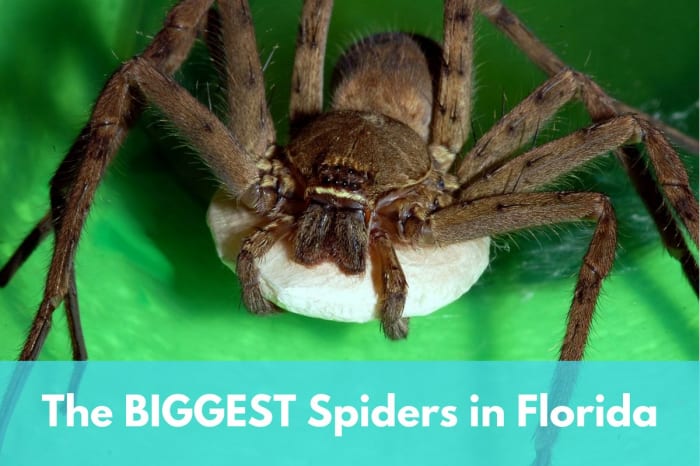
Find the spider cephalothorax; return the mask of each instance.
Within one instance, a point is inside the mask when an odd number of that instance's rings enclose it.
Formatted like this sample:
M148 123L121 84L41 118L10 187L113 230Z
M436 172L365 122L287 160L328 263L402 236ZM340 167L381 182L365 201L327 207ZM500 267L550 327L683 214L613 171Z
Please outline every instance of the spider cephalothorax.
M54 309L64 301L69 318L75 359L87 357L79 322L74 260L76 246L97 185L129 129L147 103L159 109L209 166L223 186L209 217L221 256L236 264L246 306L254 313L268 313L277 305L299 312L344 320L380 319L385 334L392 338L406 337L408 316L429 312L465 291L487 265L489 236L561 222L588 220L595 223L590 246L583 259L560 355L561 359L582 359L599 290L614 260L617 233L614 213L607 197L599 193L545 191L552 181L606 152L615 151L659 228L665 247L679 260L690 283L697 291L699 267L683 233L698 243L698 208L683 165L656 122L608 96L586 76L571 69L541 44L499 0L445 0L443 44L415 35L397 33L379 34L359 41L345 53L334 70L332 103L325 113L323 99L323 64L332 0L304 1L292 77L289 145L280 146L265 97L265 87L247 1L183 0L173 7L163 27L143 53L123 64L109 79L93 108L92 116L51 181L51 208L0 273L0 283L5 283L39 242L53 229L56 243L42 301L20 358L35 359L47 334ZM504 116L459 158L470 131L474 14L482 12L548 74L550 78ZM228 102L226 119L221 120L170 77L184 62L197 36L204 36L224 81ZM594 124L560 139L528 147L546 123L568 102L581 99ZM680 143L696 149L698 143L666 126L662 128ZM352 309L333 294L346 286L354 293ZM639 142L647 147L649 171L640 160ZM448 273L432 273L446 262L454 266ZM301 280L300 292L286 278ZM430 279L413 280L417 270Z
M348 111L332 112L309 125L288 147L290 159L308 182L305 188L305 198L311 203L306 209L297 234L295 258L304 263L313 264L324 257L333 257L341 269L354 273L363 272L369 231L379 230L382 220L390 220L381 215L398 199L398 192L414 190L418 186L424 186L432 173L430 157L424 143L411 129L399 122L375 113ZM308 247L303 246L307 237L317 237Z

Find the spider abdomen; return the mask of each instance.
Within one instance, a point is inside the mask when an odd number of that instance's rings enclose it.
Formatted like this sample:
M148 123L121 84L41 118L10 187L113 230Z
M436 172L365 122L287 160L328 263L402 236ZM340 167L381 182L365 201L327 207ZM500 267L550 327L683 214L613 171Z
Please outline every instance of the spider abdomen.
M421 36L393 32L372 35L361 40L352 45L339 60L333 71L333 96L332 109L337 110L363 110L385 115L402 122L418 134L424 141L428 140L429 126L431 118L434 92L432 75L439 64L440 46L431 40Z

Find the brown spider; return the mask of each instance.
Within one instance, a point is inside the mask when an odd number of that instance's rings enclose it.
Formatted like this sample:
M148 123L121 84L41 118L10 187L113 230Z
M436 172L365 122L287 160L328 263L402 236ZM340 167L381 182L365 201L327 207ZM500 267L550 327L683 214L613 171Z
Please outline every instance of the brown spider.
M267 312L271 309L259 292L255 259L283 234L292 239L295 259L310 265L329 260L350 275L363 271L370 257L382 270L379 289L382 326L390 337L404 337L407 328L401 317L406 288L392 245L396 243L454 243L537 225L588 218L598 223L581 272L562 354L563 359L581 359L599 285L611 265L615 243L615 224L609 204L603 196L587 193L531 193L550 181L598 155L626 143L642 140L649 146L650 161L672 207L697 244L697 207L681 164L660 133L643 118L617 115L629 109L610 99L585 76L565 69L561 62L531 37L513 16L495 2L447 2L444 67L434 60L432 42L403 35L379 36L356 48L382 55L390 48L405 60L410 78L420 74L421 79L399 79L390 90L392 96L403 93L419 97L399 100L406 108L361 93L386 89L366 86L353 54L345 55L342 83L336 93L337 109L346 111L321 115L321 77L330 2L306 2L297 55L291 109L292 141L287 152L271 146L276 137L266 108L261 74L248 15L239 16L220 1L220 21L224 45L231 113L228 129L166 76L182 63L198 31L206 28L208 1L183 2L171 12L168 25L141 56L126 64L110 80L95 106L93 116L52 181L52 213L36 229L35 240L53 226L56 233L56 251L47 282L47 292L21 358L36 358L52 311L64 299L74 318L72 328L79 329L72 262L75 247L94 188L145 98L157 106L198 150L232 195L268 218L266 224L244 246L238 264L246 302L252 311ZM478 6L553 77L484 135L462 161L448 171L469 130L471 62L471 20ZM540 126L565 103L581 95L596 125L507 161L510 155L539 131ZM636 182L645 187L643 198L656 214L657 223L666 226L669 212L659 209L659 190L649 189L649 174L633 162L638 156L635 148L625 147L618 152ZM387 152L386 159L375 158L376 152L355 152L352 158L336 156L347 150L335 145L382 138L394 131L404 153ZM668 248L680 257L692 284L697 282L697 266L674 226L663 230ZM340 135L363 131L366 137L342 141L330 140L322 148L311 142L331 128ZM74 353L79 357L85 354L78 331L74 333ZM434 107L426 97L434 84L438 98ZM6 269L8 278L19 264L19 259ZM31 244L20 249L20 259L33 248ZM379 115L384 114L403 121L403 126ZM365 113L357 113L356 103L362 100ZM360 93L344 100L337 95Z

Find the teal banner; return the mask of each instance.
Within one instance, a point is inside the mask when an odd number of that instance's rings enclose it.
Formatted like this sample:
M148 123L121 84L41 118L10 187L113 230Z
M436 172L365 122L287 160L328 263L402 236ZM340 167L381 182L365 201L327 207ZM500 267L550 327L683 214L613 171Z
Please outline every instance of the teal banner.
M221 465L244 464L279 465L531 465L699 465L698 362L557 364L551 363L387 362L177 362L0 363L0 386L4 391L0 421L1 465Z

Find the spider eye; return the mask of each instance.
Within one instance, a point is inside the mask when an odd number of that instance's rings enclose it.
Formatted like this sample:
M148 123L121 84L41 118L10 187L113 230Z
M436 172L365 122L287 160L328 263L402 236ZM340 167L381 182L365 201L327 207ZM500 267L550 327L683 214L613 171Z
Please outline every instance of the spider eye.
M321 186L340 189L355 192L359 191L370 181L370 176L368 172L340 164L321 164L318 168L318 179Z

